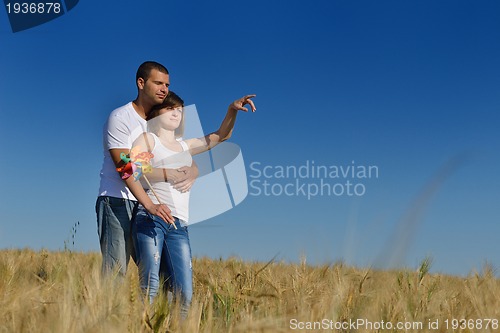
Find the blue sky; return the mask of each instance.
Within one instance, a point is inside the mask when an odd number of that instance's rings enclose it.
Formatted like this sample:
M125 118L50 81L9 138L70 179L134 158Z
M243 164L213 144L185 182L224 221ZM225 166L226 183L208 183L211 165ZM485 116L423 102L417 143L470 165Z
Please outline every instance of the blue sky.
M378 178L355 180L364 184L367 193L361 196L316 196L308 200L302 195L248 195L242 204L224 214L191 227L191 247L195 256L226 257L233 255L244 259L267 261L277 255L277 260L298 261L304 255L312 265L344 260L351 265L416 266L426 255L433 258L433 271L464 275L488 262L499 268L500 201L500 138L497 131L500 126L500 4L495 1L256 1L201 2L109 1L101 3L82 1L70 12L46 24L17 33L11 31L5 10L0 10L0 134L5 160L0 205L0 248L62 249L75 223L80 220L74 250L98 250L94 205L97 194L101 161L101 128L110 111L136 97L135 72L141 62L154 59L169 67L172 90L182 96L187 104L196 104L205 131L216 130L230 101L248 93L256 93L257 113L239 115L232 141L241 147L250 180L252 162L259 162L261 166L301 166L308 162L326 166L375 165L379 171ZM436 174L458 155L464 157L433 184ZM269 179L276 184L286 185L295 179ZM321 179L302 179L306 184L319 183ZM397 252L399 260L389 259ZM331 184L343 180L327 179Z

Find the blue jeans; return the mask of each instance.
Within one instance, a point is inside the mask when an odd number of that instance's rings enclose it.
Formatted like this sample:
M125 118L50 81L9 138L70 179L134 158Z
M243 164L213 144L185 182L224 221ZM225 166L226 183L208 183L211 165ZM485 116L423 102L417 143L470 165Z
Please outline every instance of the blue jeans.
M103 274L108 274L116 269L124 276L125 272L131 255L135 260L131 230L133 211L137 208L138 202L126 199L104 196L99 196L96 202L96 208L98 231L102 256L102 270Z
M175 222L177 230L171 225L166 223L159 217L149 214L140 204L132 228L133 239L136 252L136 259L139 269L140 286L151 302L157 294L160 283L160 277L165 283L165 287L172 291L175 297L180 296L181 314L185 319L191 302L193 292L191 251L187 226L183 226L176 217Z

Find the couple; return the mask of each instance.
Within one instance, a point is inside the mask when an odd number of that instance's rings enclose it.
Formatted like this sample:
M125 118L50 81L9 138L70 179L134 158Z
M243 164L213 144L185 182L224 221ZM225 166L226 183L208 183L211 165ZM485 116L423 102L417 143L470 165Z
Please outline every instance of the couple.
M148 61L139 66L136 76L138 94L135 100L113 111L104 126L103 137L104 159L96 208L100 245L103 258L102 270L105 274L117 269L121 274L125 274L130 255L138 265L141 287L151 302L158 292L160 273L166 280L167 284L175 295L181 295L181 314L185 317L192 295L191 253L187 228L189 191L198 175L198 169L192 160L192 155L204 152L230 137L238 111L249 111L244 107L247 103L255 112L255 106L251 99L255 95L248 95L235 101L230 105L220 129L201 138L182 140L182 130L184 101L170 90L169 71L159 63ZM117 168L123 168L122 154L129 154L133 147L154 155L150 162L154 170L146 175L152 185L152 189L140 182L131 177L123 179Z

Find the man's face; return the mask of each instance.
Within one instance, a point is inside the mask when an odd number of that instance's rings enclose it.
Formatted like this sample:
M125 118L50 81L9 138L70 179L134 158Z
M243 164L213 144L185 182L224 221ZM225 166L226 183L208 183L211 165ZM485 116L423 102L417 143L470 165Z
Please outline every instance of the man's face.
M149 77L145 82L141 77L138 80L139 93L143 95L147 101L153 105L162 103L168 93L170 83L169 79L169 75L161 72L153 68L150 73Z

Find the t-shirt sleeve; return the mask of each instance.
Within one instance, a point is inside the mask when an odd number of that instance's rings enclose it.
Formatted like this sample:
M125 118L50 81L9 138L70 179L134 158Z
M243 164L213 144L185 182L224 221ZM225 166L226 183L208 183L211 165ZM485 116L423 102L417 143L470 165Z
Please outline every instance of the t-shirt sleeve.
M129 126L126 122L122 116L115 114L111 114L105 127L104 131L105 145L107 149L131 149L131 137L130 139L131 132Z

